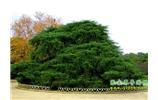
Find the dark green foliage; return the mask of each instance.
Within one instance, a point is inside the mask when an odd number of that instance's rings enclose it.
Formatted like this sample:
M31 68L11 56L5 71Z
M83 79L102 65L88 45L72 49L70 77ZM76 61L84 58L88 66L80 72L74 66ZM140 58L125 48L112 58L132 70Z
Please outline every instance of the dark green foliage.
M11 79L15 79L17 76L19 72L23 72L28 71L29 68L31 72L33 70L36 68L38 68L36 67L40 65L39 64L34 62L25 62L23 61L17 64L12 64L11 67Z
M136 54L132 53L126 54L125 53L124 58L129 60L133 63L137 65L135 66L137 66L146 74L148 74L148 53L144 53L140 52Z
M137 79L144 78L144 74L138 69L136 65L129 60L124 58L118 46L113 41L109 39L107 27L96 23L97 22L85 20L87 21L76 22L61 26L57 28L49 28L46 30L44 30L30 41L30 44L35 48L31 53L31 62L26 64L26 67L22 64L14 65L15 66L20 66L24 70L16 70L16 74L12 73L14 76L18 75L17 80L22 83L50 86L52 89L56 89L59 87L96 87L94 88L101 87L108 87L110 79ZM29 64L33 62L36 62L38 66L30 67L33 66Z

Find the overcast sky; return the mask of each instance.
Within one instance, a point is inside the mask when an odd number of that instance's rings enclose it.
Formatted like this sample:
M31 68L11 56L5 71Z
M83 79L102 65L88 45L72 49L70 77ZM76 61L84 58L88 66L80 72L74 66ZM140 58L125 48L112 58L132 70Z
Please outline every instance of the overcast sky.
M61 19L62 23L68 23L73 21L77 21L87 19L93 20L104 25L108 25L109 27L109 31L111 39L118 43L118 44L125 53L134 52L148 52L148 43L149 31L147 31L148 27L148 23L147 19L149 15L147 14L150 14L146 12L150 12L148 8L149 4L149 3L144 0L52 0L51 2L46 0L31 1L27 0L25 1L21 0L17 1L20 3L13 5L13 9L11 9L11 20L13 21L18 18L23 14L27 14L31 16L37 11L40 11Z

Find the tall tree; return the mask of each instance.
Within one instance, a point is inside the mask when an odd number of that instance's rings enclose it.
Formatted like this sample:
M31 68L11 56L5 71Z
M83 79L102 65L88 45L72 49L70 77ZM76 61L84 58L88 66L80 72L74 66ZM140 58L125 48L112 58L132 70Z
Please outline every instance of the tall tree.
M30 18L32 17L26 15L22 15L18 20L14 21L12 25L11 24L11 29L13 33L13 36L16 36L27 39L31 39L35 34L40 32L44 29L48 27L56 27L60 25L60 23L59 19L54 18L50 15L45 14L40 12L36 12L34 16L34 18Z
M25 70L20 70L18 73L18 81L22 83L29 84L41 85L45 86L49 86L53 89L57 89L59 87L89 87L93 88L110 87L110 80L115 79L139 79L144 78L144 74L132 63L127 60L123 59L122 53L117 45L109 38L108 33L107 26L103 26L93 21L86 20L84 21L70 23L54 29L44 30L42 33L44 34L39 34L32 38L30 42L34 49L31 53L31 58L30 62L16 64L14 69L19 68L25 68Z

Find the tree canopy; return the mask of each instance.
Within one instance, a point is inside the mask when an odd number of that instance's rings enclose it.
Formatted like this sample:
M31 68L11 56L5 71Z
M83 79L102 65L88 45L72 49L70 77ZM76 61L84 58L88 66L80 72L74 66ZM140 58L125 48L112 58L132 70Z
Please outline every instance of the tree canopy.
M56 89L59 87L109 87L111 79L139 79L144 78L144 74L139 69L136 64L133 63L129 60L124 58L122 52L115 42L110 39L108 35L108 27L97 23L94 21L85 20L83 21L70 23L54 28L51 27L44 30L34 37L28 42L35 48L31 52L31 62L22 62L18 64L14 64L12 68L13 75L17 75L17 80L22 83L31 84L50 86L52 89ZM17 69L19 70L16 74L13 71ZM20 70L22 66L23 70Z

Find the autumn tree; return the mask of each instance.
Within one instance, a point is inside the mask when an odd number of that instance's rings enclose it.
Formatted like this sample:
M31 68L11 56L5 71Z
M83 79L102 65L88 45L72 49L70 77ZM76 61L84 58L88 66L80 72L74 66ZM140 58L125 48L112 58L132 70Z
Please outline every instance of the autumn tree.
M23 38L17 37L12 37L11 40L11 63L17 63L22 60L28 60L28 55L31 49L31 46L29 45L27 40Z
M49 15L45 15L45 14L40 12L36 12L35 16L34 16L36 20L35 19L33 29L35 33L41 32L42 30L48 27L56 27L60 25L60 21L56 19Z
M33 32L32 28L33 26L33 21L30 17L26 15L22 15L20 19L15 21L11 27L13 34L13 36L24 38L26 39L32 36Z
M29 40L36 34L40 32L46 28L49 27L58 27L60 25L60 21L59 20L54 18L51 16L40 12L36 12L34 16L34 18L30 18L32 17L26 15L22 15L18 20L14 21L12 25L11 26L12 35L11 40L11 61L12 63L16 63L22 60L24 60L28 59L28 53L31 47L29 46L28 41Z
M32 17L26 15L22 15L18 20L14 21L12 25L11 24L11 29L13 33L13 36L17 36L22 38L29 39L33 37L36 33L38 33L48 27L56 27L60 25L60 23L59 19L54 18L50 15L45 14L40 12L36 12L34 16L34 18L30 18Z

